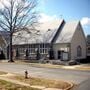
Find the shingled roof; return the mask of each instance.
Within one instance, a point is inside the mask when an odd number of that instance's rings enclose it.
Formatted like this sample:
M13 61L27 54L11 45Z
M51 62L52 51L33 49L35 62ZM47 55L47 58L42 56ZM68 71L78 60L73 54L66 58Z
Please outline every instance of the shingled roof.
M13 45L15 45L20 44L18 45L25 44L29 44L42 43L51 43L53 39L58 31L58 29L52 29L54 30L49 29L49 30L42 34L41 33L37 34L35 34L32 32L33 33L28 33L28 32L24 30L17 32L13 35ZM60 23L57 27L57 28L60 27L63 21L64 20L60 20Z
M13 41L13 45L17 45L26 44L30 44L33 43L31 44L36 43L41 43L42 41L42 35L40 35L32 33L28 33L27 31L23 30L21 31L17 31L19 32L14 33L12 43Z
M79 21L72 21L65 23L64 28L63 26L62 30L57 39L55 42L56 43L70 43L72 39L73 36L78 24L79 24Z
M47 33L42 34L38 33L40 34L29 33L24 30L22 31L16 32L13 37L13 45L17 45L20 44L18 45L23 44L29 44L44 43L70 43L72 39L76 29L80 22L78 21L71 21L66 23L64 22L66 21L62 20L61 19L60 24L61 25L57 26L57 29L52 29L54 30L48 29L49 30L45 32Z
M44 42L51 43L53 42L56 37L57 33L59 33L60 30L64 22L63 18L61 21L60 19L60 23L57 27L57 29L52 29L54 30L48 29L48 31L43 35L44 37Z

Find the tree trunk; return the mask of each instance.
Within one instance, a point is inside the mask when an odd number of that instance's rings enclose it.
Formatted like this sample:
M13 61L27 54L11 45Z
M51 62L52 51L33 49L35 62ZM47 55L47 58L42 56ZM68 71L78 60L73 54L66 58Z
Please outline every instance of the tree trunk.
M13 56L12 43L12 33L10 33L10 40L9 53L9 62L15 62L13 60Z

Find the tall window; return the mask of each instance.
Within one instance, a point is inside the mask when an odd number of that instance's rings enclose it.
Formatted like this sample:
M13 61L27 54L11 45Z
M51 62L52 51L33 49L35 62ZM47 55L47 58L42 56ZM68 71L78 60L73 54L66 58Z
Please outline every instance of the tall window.
M43 54L47 54L48 52L48 45L46 44L40 44L40 53Z
M90 47L88 47L87 52L90 53Z
M77 49L77 56L80 57L82 56L82 50L81 46L78 46Z

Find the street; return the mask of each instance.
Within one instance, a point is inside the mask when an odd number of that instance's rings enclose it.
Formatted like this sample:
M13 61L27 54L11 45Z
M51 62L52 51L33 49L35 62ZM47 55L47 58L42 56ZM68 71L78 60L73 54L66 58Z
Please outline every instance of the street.
M90 71L86 71L74 70L58 69L45 68L33 67L28 64L22 64L8 63L0 63L0 71L4 71L8 72L13 73L24 75L24 71L27 70L28 71L30 76L33 76L38 77L51 79L60 80L68 81L72 82L76 84L80 84L81 83L89 78L90 78Z

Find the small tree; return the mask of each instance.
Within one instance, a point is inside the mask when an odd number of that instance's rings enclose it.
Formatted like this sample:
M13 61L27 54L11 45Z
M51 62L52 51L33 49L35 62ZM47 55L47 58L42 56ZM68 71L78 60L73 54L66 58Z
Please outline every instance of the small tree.
M21 30L28 27L31 27L31 29L34 29L35 24L36 26L37 20L37 14L35 8L37 4L37 0L0 0L1 7L0 10L0 28L6 31L9 31L10 35L9 51L9 61L12 62L13 62L12 53L12 39L13 33L19 30ZM27 30L26 28L25 30Z

